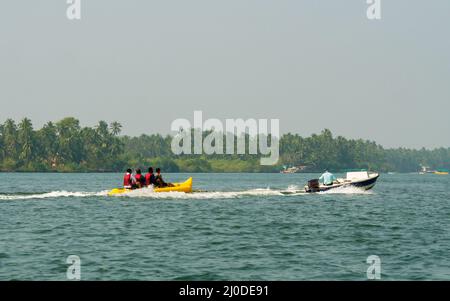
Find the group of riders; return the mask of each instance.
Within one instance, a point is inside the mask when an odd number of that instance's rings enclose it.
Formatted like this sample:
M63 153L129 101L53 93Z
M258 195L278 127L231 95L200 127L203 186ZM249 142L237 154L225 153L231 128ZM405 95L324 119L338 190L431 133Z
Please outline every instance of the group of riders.
M124 176L124 181L123 185L125 189L137 189L151 186L159 188L164 187L169 187L173 185L165 182L162 177L160 168L156 168L156 176L153 172L153 168L149 166L148 171L144 176L142 173L140 168L136 169L134 174L131 168L127 170Z

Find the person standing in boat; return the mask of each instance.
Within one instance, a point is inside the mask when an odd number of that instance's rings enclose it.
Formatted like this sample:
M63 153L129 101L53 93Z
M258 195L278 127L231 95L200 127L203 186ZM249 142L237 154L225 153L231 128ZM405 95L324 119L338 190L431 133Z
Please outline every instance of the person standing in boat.
M337 178L331 173L326 170L325 173L323 173L319 179L320 180L318 181L324 185L329 186L333 184L333 182L337 180Z

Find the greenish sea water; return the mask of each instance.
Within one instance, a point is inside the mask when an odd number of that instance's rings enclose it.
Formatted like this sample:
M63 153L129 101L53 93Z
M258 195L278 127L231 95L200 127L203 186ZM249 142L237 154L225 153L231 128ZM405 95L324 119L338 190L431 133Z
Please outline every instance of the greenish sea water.
M376 255L381 258L381 277L385 280L450 280L450 209L449 176L400 174L392 175L383 174L374 190L369 193L347 188L334 193L282 195L279 191L301 189L307 180L317 176L312 174L194 174L194 188L209 191L190 194L175 193L161 194L144 191L121 197L107 197L104 191L121 184L122 174L72 174L0 173L0 280L66 280L67 258L70 254L81 257L81 280L366 280L367 256ZM167 174L165 179L173 181L185 180L189 174Z

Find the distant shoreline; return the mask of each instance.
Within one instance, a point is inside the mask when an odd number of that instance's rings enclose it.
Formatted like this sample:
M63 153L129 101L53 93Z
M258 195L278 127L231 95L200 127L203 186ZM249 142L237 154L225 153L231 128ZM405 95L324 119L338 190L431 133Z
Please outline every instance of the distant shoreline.
M267 158L256 150L250 151L250 142L255 143L255 139L246 134L242 136L234 136L235 141L241 138L246 149L241 153L235 149L230 153L224 151L228 145L222 145L217 153L209 154L196 154L192 149L177 155L172 149L173 136L156 134L134 137L120 136L122 125L117 122L108 123L102 120L94 127L82 127L76 118L68 117L55 123L49 122L40 129L34 129L30 119L24 118L18 123L11 119L6 120L0 127L0 171L7 172L99 173L124 171L128 168L141 168L145 170L150 166L159 167L165 172L206 173L277 173L285 168L294 167L302 167L302 172L322 172L327 169L334 172L352 169L363 169L381 172L418 172L425 167L435 170L450 170L450 148L426 149L386 149L375 142L361 139L350 139L340 136L334 136L330 130L325 129L320 133L305 137L290 133L282 135L279 139L279 159L276 165L261 165L260 158ZM201 132L204 138L209 137L209 132ZM192 129L191 138L196 133ZM231 146L237 146L233 140Z

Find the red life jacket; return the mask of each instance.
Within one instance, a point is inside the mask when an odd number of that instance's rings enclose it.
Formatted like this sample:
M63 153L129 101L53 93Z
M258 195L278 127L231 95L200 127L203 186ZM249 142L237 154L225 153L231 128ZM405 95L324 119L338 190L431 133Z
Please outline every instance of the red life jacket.
M141 183L141 179L142 175L140 174L136 174L135 177L137 183Z
M151 184L150 181L152 174L153 173L148 173L145 175L146 185L149 186Z
M131 174L130 173L126 173L124 177L124 187L127 187L132 186Z

